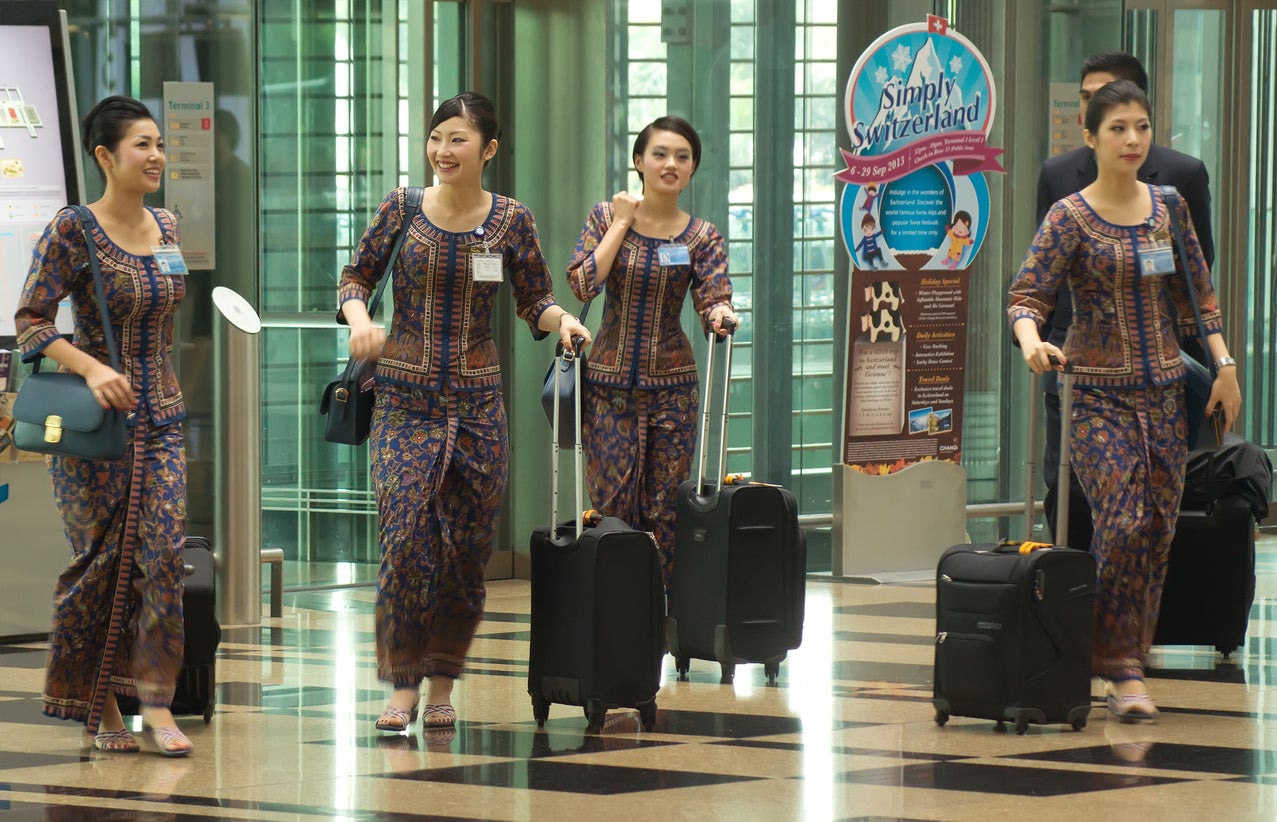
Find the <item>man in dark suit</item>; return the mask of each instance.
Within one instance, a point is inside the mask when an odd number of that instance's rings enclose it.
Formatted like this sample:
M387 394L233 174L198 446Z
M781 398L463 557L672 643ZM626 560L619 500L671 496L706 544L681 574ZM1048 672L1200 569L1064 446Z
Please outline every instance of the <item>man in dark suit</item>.
M1207 265L1213 267L1214 255L1208 174L1204 164L1197 158L1154 144L1138 173L1138 180L1158 185L1170 185L1177 188L1186 201ZM1037 218L1040 224L1053 203L1086 187L1097 179L1097 166L1092 148L1084 147L1047 159L1042 165L1038 179ZM1148 79L1146 71L1137 58L1125 52L1110 51L1093 54L1084 61L1081 72L1080 94L1084 109L1093 94L1106 84L1121 79L1130 80L1147 93ZM1056 509L1061 429L1059 397L1055 373L1044 375L1046 419L1046 443L1043 460L1047 489L1044 506L1052 534L1056 533ZM1070 489L1068 543L1076 549L1089 550L1093 529L1090 509L1077 478L1073 475ZM1043 336L1057 346L1063 346L1072 315L1071 291L1066 287L1059 291L1055 308Z

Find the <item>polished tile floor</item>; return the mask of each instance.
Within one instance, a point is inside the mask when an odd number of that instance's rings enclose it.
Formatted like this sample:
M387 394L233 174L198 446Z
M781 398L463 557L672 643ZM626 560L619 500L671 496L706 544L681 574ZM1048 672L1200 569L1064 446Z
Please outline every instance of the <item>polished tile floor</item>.
M0 646L0 822L42 819L72 820L319 819L380 820L487 819L973 820L1184 819L1272 820L1277 817L1277 671L1273 635L1277 619L1277 536L1260 541L1259 587L1246 648L1224 664L1208 649L1158 649L1152 689L1164 712L1156 725L1138 728L1108 720L1098 700L1084 732L1033 726L1025 736L994 732L992 723L959 718L939 729L930 704L934 594L929 584L856 585L815 578L809 582L804 645L782 665L778 687L767 687L761 666L742 666L732 686L720 685L717 664L694 661L690 681L679 682L667 657L656 731L642 732L634 712L612 712L601 735L587 735L581 710L555 705L545 729L537 730L526 692L530 586L521 580L491 584L487 617L454 698L461 720L455 731L382 735L372 728L387 692L375 678L372 591L364 587L287 594L284 617L253 627L227 627L219 654L219 704L211 725L193 716L181 721L197 748L189 760L81 751L78 726L41 717L38 702L44 658L42 643Z

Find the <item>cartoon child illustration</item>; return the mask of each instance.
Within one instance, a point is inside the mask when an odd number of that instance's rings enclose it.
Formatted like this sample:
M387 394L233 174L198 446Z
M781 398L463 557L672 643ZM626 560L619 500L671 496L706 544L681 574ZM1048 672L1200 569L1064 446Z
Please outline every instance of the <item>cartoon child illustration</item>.
M966 246L974 244L971 238L971 229L972 219L969 213L964 210L960 210L954 214L952 223L947 230L946 236L949 241L947 256L941 263L945 266L955 270L960 267L961 260L964 255Z
M865 188L865 198L860 210L870 214L878 197L878 188L876 184L870 183Z
M886 267L882 252L878 244L878 240L884 233L880 230L874 230L878 227L876 221L872 215L866 214L862 219L861 225L863 237L855 248L868 269L877 269L879 264Z

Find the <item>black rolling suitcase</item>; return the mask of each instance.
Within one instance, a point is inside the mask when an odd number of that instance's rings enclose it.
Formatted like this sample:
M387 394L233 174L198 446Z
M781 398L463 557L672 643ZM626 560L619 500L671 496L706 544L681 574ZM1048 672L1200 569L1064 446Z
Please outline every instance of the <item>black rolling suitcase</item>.
M1154 640L1154 645L1208 645L1227 656L1244 644L1255 593L1255 520L1250 504L1239 495L1225 494L1204 509L1181 508L1170 552L1167 573Z
M1026 731L1029 724L1068 723L1077 731L1085 727L1090 709L1091 652L1097 565L1089 553L1059 546L1067 545L1067 494L1059 494L1058 529L1054 546L1027 541L952 546L943 553L937 568L936 632L933 700L936 724L943 726L952 715L994 719L1001 730L1005 721L1013 723L1018 734ZM1026 530L1032 532L1036 456L1031 433L1026 501ZM1072 375L1066 372L1060 394L1062 425L1071 421ZM1061 437L1060 488L1069 488L1068 430ZM1036 430L1038 398L1036 380L1031 387L1030 432Z
M210 722L214 711L216 692L215 657L221 637L221 630L215 615L215 577L213 553L209 539L198 536L187 536L183 548L183 559L187 575L184 582L183 608L184 618L184 661L179 673L171 709L175 715L202 715L206 724ZM137 714L139 710L137 699L120 697L119 702L123 714Z
M587 718L587 732L600 732L609 708L638 708L644 730L654 729L663 654L661 631L664 617L664 595L656 546L650 533L634 530L616 518L594 516L592 512L578 514L578 518L557 525L558 501L559 422L556 402L552 428L553 483L550 525L534 531L531 538L531 629L528 688L537 725L544 726L552 703L582 706ZM576 512L582 510L582 451L580 443L580 360L567 353L560 356L573 359L577 379L575 468Z
M675 528L675 562L666 632L668 646L682 680L687 678L691 658L719 661L722 684L732 683L737 663L763 663L769 685L775 685L781 661L802 642L805 600L806 538L798 523L797 503L791 491L775 485L724 478L728 391L730 383L732 337L728 334L724 359L722 423L719 434L718 480L709 484L705 476L714 352L724 339L713 334L708 347L697 477L681 484L677 493Z
M1155 645L1210 645L1226 657L1244 644L1256 587L1255 562L1255 521L1266 517L1273 469L1264 450L1235 434L1225 433L1219 447L1191 452L1187 462L1184 495L1169 556L1167 573L1154 640Z

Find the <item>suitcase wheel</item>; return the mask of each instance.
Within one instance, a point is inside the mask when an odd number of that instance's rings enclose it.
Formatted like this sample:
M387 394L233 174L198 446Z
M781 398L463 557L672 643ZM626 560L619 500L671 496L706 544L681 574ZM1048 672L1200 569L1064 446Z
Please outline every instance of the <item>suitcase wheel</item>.
M780 659L769 660L764 663L764 668L767 679L767 685L773 687L777 686L777 679L780 667Z
M940 727L944 727L947 723L950 717L948 713L944 711L937 710L935 716L935 723Z
M721 662L721 671L720 684L727 685L733 684L735 671L735 663Z
M1029 727L1029 721L1021 719L1017 721L1015 725L1015 730L1017 734L1022 735L1026 733Z
M1222 655L1226 661L1237 647L1236 645L1216 645L1215 647L1216 651Z
M690 658L686 657L676 657L675 662L679 681L689 681L688 673L690 669Z
M543 728L548 718L550 706L550 702L541 696L534 695L531 699L534 718L539 728Z
M639 706L640 719L642 727L645 732L651 732L655 730L657 709L656 701Z
M203 713L203 717L205 724L210 724L213 714L213 706L211 702L207 704Z
M586 707L585 712L587 719L586 733L591 734L597 734L602 732L606 717L607 710L603 708L594 708Z
M1071 725L1072 729L1076 732L1080 732L1086 727L1087 721L1085 718L1081 718L1072 722Z

